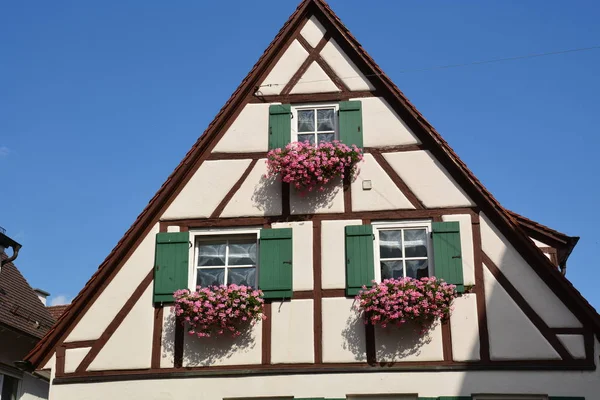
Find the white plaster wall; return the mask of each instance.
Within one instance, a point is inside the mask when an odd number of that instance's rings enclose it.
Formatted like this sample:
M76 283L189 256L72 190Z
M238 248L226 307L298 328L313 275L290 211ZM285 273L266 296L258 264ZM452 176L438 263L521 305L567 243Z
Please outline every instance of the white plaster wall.
M214 210L237 181L242 175L252 160L219 160L217 161L205 161L199 168L166 210L161 219L202 218L208 218Z
M321 246L322 250L321 254L322 286L323 289L340 289L345 288L346 270L345 243L345 226L350 225L362 225L362 220L333 220L329 221L322 221L321 226Z
M140 283L153 268L154 264L155 238L160 226L156 224L136 249L98 298L84 315L64 342L87 340L93 340L99 338L102 333L113 319ZM149 302L146 306L151 309Z
M342 50L338 43L332 38L324 47L320 54L325 61L333 70L336 74L346 85L351 91L372 90L375 89L359 69Z
M414 209L414 207L410 202L398 188L389 176L377 162L371 154L365 154L362 162L357 165L360 171L351 185L352 195L352 211L359 211L391 210L400 209ZM369 190L363 190L362 184L366 180L370 180L372 188Z
M292 94L315 93L338 92L340 90L324 71L321 66L314 62L312 62L309 67L304 73L300 79L293 88L290 93Z
M239 365L245 365L260 364L262 360L261 350L262 334L262 322L260 321L242 331L242 335L236 338L226 335L215 336L208 338L199 338L195 336L189 335L187 329L185 329L184 339L183 362L183 367L208 366Z
M378 362L424 361L438 361L443 360L443 346L441 328L441 324L437 322L427 333L421 334L418 326L407 322L399 327L393 326L387 326L385 329L380 326L375 326L375 342L376 358Z
M362 104L363 134L363 143L365 147L380 147L410 144L416 144L421 143L410 129L382 97L353 99L351 100L360 100Z
M322 298L322 352L323 362L328 363L366 362L366 348L365 327L362 316L353 308L354 304L354 299L341 298Z
M160 368L170 368L174 367L175 327L176 322L175 319L175 313L171 307L163 307L163 324L162 328L161 353Z
M525 261L500 232L491 223L483 213L480 220L482 243L482 249L515 287L541 318L551 327L580 327L581 323L577 319L529 265Z
M272 224L272 228L292 228L293 232L293 290L312 290L314 285L313 268L313 251L312 247L313 241L313 225L312 221L301 222L277 223Z
M537 247L552 247L540 241L530 237L531 240L535 243Z
M313 300L294 300L286 302L272 302L271 335L271 364L290 363L314 363L314 311Z
M458 371L356 373L251 376L245 377L210 377L179 379L168 379L58 385L54 386L51 400L98 400L113 399L146 400L150 399L173 400L189 397L192 392L197 400L211 400L227 398L248 398L264 396L294 396L298 398L345 398L346 394L372 394L375 390L379 393L417 393L422 397L453 396L469 396L473 393L503 393L507 392L529 394L549 393L554 396L580 396L593 400L600 391L600 373L598 369L594 371L506 371Z
M455 221L459 222L463 268L464 285L475 285L474 264L473 235L472 223L470 215L456 214L458 215L446 215L442 216L442 221Z
M535 326L497 281L484 265L484 279L486 303L486 311L488 326L490 350L490 359L495 360L538 359L560 359L560 357Z
M309 19L308 19L305 25L301 31L301 34L306 41L313 47L316 47L325 34L326 30L314 15Z
M586 357L584 339L583 335L558 334L557 336L560 341L566 348L573 357L579 359L583 359Z
M413 192L423 203L427 208L444 207L471 206L473 203L434 157L427 151L411 151L407 152L388 153L384 154L385 158Z
M38 400L47 399L49 394L49 382L29 374L25 373L21 382L21 396L18 400Z
M49 360L46 363L41 369L44 370L52 369L54 368L55 360L55 353L53 353Z
M259 152L268 150L268 132L269 110L270 104L247 104L214 148L212 152L229 152L233 153L244 152Z
M66 349L65 352L65 362L64 369L65 373L73 373L77 368L85 357L90 351L91 347L84 347L86 348Z
M471 361L480 359L480 352L479 329L477 310L476 294L465 294L455 299L453 305L455 310L451 313L450 324L452 335L452 353L454 361Z
M178 226L173 226L171 225L167 227L167 232L180 232L180 227Z
M274 178L263 178L267 171L266 159L259 159L256 164L239 189L222 212L221 217L257 216L280 215L282 211L281 188L281 182Z
M152 306L153 287L151 283L143 294L135 304L126 317L87 369L91 371L96 370L134 369L149 368L151 361L153 328L154 310Z
M323 192L317 191L302 193L294 188L290 187L290 210L291 214L336 213L340 213L344 212L344 207L343 188L341 179L327 183Z
M280 94L281 91L300 67L307 57L308 53L296 39L286 51L265 79L256 93L260 95L275 95Z

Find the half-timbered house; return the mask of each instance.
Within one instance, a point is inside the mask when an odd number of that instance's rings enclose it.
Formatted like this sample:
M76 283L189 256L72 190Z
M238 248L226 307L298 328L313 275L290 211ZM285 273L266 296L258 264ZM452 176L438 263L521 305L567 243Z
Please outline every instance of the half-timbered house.
M600 398L600 375L595 367L600 353L600 317L562 273L577 240L504 209L468 169L439 134L382 71L323 0L303 0L235 92L53 328L26 359L31 368L52 370L51 399L197 399L312 398L531 400ZM365 323L355 307L355 295L373 280L403 277L436 276L456 285L459 293L450 318L422 334L406 326L384 328ZM221 335L203 339L189 334L172 311L174 290L214 284L246 284L264 291L264 318L235 339ZM304 194L277 179L265 177L267 151L304 139L319 143L335 140L360 147L365 154L355 178L330 182L324 190Z

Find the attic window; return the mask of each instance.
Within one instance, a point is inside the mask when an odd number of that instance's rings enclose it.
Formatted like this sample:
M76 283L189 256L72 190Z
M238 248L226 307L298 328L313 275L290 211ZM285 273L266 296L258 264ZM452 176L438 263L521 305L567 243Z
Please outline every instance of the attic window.
M331 142L338 139L337 126L337 105L330 105L312 106L303 106L293 107L292 112L293 116L292 121L292 140L302 142L308 141L312 144L318 144L326 142Z

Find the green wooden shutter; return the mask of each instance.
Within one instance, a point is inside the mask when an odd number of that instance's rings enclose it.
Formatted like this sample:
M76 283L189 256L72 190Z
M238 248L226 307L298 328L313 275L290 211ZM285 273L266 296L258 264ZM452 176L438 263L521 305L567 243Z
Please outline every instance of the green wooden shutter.
M284 105L271 105L269 108L269 150L284 147L291 142L291 107L288 103Z
M358 148L363 148L362 109L360 101L343 101L339 103L339 125L340 141L348 146L355 144Z
M281 229L262 229L260 232L260 240L259 251L260 255L259 268L259 289L263 291L264 298L274 298L278 299L291 298L293 289L292 282L292 228L283 228Z
M373 230L372 225L357 225L355 226L345 226L345 233L346 263L346 295L353 296L357 294L361 290L363 285L370 287L374 278Z
M173 292L188 287L189 245L189 232L176 232L174 233L158 233L156 237L155 263L154 270L154 302L173 302Z
M459 222L433 222L432 229L435 276L449 283L456 285L458 292L464 292L464 285L462 260L460 236L460 227Z

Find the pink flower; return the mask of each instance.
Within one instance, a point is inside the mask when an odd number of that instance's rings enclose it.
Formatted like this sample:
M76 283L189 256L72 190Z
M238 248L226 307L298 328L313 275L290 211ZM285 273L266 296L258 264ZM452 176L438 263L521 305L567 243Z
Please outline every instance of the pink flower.
M379 324L383 327L392 324L398 326L409 320L415 321L421 325L423 331L436 318L447 319L452 309L451 304L457 295L454 285L450 285L445 282L434 277L418 279L411 278L387 279L380 283L373 282L373 286L369 288L364 287L356 297L357 303L357 308L365 313L365 323Z
M209 337L214 334L222 335L228 332L234 337L241 335L240 329L244 329L244 323L249 322L253 323L264 318L262 313L264 301L260 290L249 290L247 286L233 284L207 287L198 287L196 292L191 292L186 289L174 292L175 302L174 308L176 315L183 317L189 328L187 333L199 337ZM245 309L244 314L240 313L240 309Z

